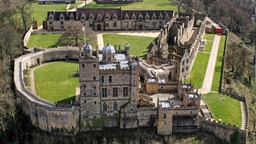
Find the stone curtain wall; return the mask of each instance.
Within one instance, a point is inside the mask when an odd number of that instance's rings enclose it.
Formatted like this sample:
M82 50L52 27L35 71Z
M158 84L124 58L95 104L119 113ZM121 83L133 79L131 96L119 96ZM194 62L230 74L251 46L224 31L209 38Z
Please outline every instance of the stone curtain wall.
M23 39L23 43L25 47L26 46L31 34L31 33L33 29L33 24L32 24L26 33Z
M74 105L58 106L54 103L41 98L32 93L27 89L25 88L23 78L23 70L38 63L37 59L40 59L41 62L52 61L66 59L66 57L73 59L79 59L79 48L61 47L62 48L49 49L35 53L27 54L15 59L14 74L14 80L16 93L19 97L21 101L21 106L24 114L28 116L31 122L34 126L38 127L43 130L51 132L64 134L68 135L72 135L76 134L79 130L79 107Z
M236 127L236 125L232 125L220 122L215 120L207 119L200 117L201 119L201 126L202 132L204 132L208 133L213 134L219 138L226 141L228 143L230 143L230 135L236 130L238 130L240 138L240 144L246 144L246 131L244 130L242 130Z

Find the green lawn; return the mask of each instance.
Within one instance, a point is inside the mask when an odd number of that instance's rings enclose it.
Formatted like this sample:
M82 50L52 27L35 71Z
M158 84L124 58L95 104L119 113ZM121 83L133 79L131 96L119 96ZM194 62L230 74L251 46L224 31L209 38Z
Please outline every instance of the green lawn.
M33 18L36 20L37 20L38 24L38 26L42 25L43 20L45 20L47 16L47 12L50 11L65 11L67 6L67 4L52 4L54 5L46 4L39 4L36 2L37 3L32 3L32 8L33 12L32 17Z
M204 80L205 73L207 68L209 57L211 55L203 53L199 52L198 52L197 56L193 65L193 67L190 74L190 79L188 80L191 80L194 85L195 88L197 89L201 88Z
M211 34L205 33L203 38L209 41L213 41L215 36L215 34Z
M103 34L104 44L105 45L109 42L112 46L117 45L117 49L119 44L120 46L121 44L121 49L124 49L124 46L127 42L130 46L130 53L135 56L138 56L144 59L146 58L147 50L150 44L154 39L155 38L146 37L130 36L114 34Z
M78 63L66 62L57 62L55 63L51 63L47 65L38 68L34 71L35 85L37 95L41 97L50 101L62 103L69 103L71 99L74 101L75 91L76 93L76 87L79 87L79 78L72 77L72 73L73 74L77 71L78 67Z
M84 2L79 1L79 2L74 3L76 4L71 4L69 8L70 9L72 9L83 3Z
M212 41L206 41L205 47L204 48L204 52L211 52L212 47L213 43Z
M120 7L124 10L172 10L176 12L177 12L177 7L174 2L170 2L170 0L145 0L142 2L136 2L128 4L96 4L94 1L87 5L85 6L88 8L120 8Z
M213 93L207 93L209 94L202 95L202 99L204 99L208 105L208 106L212 113L214 119L218 120L221 119L223 123L224 122L229 123L233 125L234 124L238 127L242 126L241 125L241 113L240 102L227 96L221 94ZM220 99L224 98L224 100L222 100Z
M220 84L222 72L221 70L222 66L222 60L224 51L226 36L222 35L220 40L218 52L216 63L215 68L214 76L211 90L214 91L219 91L220 89Z
M30 48L34 47L35 46L44 48L55 47L56 47L56 44L58 40L61 35L62 34L56 34L49 33L45 34L33 34L31 35L27 44L27 47Z

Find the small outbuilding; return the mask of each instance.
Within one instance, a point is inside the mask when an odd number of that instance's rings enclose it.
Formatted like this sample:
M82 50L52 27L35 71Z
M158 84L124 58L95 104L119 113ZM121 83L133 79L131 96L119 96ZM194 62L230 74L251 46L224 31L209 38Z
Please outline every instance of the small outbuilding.
M216 26L214 32L215 30L215 34L222 34L222 28L217 26L217 28Z

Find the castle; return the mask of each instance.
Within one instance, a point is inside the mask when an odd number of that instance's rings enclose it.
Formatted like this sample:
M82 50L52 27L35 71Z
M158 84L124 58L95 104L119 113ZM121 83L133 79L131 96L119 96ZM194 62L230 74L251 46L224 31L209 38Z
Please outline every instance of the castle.
M32 124L43 130L55 133L69 135L74 135L80 132L92 130L101 130L107 128L132 129L147 127L156 127L158 135L172 135L172 133L188 133L202 131L212 133L230 143L229 137L237 127L220 123L215 121L207 120L205 112L200 106L201 96L194 88L192 83L185 80L189 77L190 68L192 64L202 36L205 30L204 16L199 14L184 13L175 15L163 26L157 41L152 43L146 60L142 60L130 55L130 47L128 43L124 47L108 44L99 51L99 48L93 49L90 44L84 44L82 51L80 48L66 47L37 51L20 57L15 60L14 77L16 93L21 99L21 105L23 113L28 116ZM59 60L72 60L70 59L79 61L79 76L80 82L79 93L76 97L75 101L69 104L57 104L46 100L39 97L30 91L24 83L24 75L23 71L29 67L42 62L47 62ZM195 24L198 19L202 20L200 25ZM245 135L244 131L240 131L244 137Z

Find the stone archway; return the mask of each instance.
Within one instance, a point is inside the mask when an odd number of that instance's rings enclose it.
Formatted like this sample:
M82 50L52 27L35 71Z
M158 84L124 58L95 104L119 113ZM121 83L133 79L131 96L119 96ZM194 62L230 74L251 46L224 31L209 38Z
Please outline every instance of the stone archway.
M97 30L101 30L101 24L97 24Z
M142 24L139 24L138 26L138 30L143 30L143 28Z

